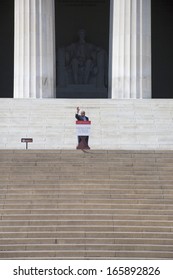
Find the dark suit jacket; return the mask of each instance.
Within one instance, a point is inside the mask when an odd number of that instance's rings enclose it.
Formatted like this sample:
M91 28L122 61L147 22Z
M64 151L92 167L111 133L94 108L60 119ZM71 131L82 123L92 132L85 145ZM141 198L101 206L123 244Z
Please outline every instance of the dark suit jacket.
M80 121L83 121L83 119L79 114L75 114L76 119ZM89 119L86 115L85 117L87 122Z

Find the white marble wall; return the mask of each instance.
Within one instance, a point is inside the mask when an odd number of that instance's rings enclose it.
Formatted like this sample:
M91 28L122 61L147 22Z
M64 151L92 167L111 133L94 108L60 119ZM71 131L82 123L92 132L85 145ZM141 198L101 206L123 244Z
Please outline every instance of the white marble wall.
M110 97L114 99L143 98L151 98L151 0L111 0L111 16L110 20L111 32L110 40L109 87Z
M0 149L25 149L25 144L20 142L22 137L29 137L33 138L34 142L28 145L30 149L75 149L77 142L75 122L74 114L78 105L86 111L92 122L90 140L89 142L91 149L156 149L160 150L165 149L169 150L173 148L173 99L141 99L128 99L115 100L105 99L70 99L2 99L0 105Z
M54 0L15 0L15 35L14 58L14 98L51 98L55 97L55 70L55 33Z

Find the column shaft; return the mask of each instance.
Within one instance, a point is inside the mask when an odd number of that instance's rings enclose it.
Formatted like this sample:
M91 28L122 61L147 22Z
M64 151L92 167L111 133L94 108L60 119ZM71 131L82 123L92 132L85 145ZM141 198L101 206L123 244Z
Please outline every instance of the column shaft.
M55 76L55 31L54 4L54 0L15 0L15 34L14 57L14 98L51 98L55 97L55 83L56 85Z
M112 9L111 7L112 15L112 39L110 49L111 58L110 63L110 72L111 76L109 81L110 85L111 95L112 98L151 98L151 0L111 0Z

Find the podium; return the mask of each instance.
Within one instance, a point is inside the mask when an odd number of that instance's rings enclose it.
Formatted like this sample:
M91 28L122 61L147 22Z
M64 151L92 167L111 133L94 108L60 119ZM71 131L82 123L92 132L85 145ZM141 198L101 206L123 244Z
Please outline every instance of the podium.
M90 149L89 145L88 147L88 142L90 133L91 125L91 121L76 121L76 131L78 138L78 147L77 145L76 149Z

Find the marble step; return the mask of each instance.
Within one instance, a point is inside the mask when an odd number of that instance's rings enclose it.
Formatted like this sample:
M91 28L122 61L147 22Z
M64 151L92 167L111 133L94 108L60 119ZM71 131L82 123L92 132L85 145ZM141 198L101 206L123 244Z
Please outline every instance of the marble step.
M119 231L124 232L156 232L168 233L172 231L172 224L170 227L168 224L164 226L161 222L157 224L155 222L155 226L150 225L151 223L149 225L146 223L141 224L137 224L133 223L133 227L130 222L126 223L125 222L123 226L122 223L116 224L106 223L98 225L91 225L90 223L85 225L77 223L73 223L76 225L73 225L72 221L70 225L65 225L62 223L61 225L57 225L58 223L54 225L48 224L50 225L37 225L39 226L33 225L32 226L27 222L24 223L19 225L10 226L8 225L1 225L0 230L0 232L17 232L15 233L22 232L44 232L42 231L48 232L52 232L63 231L68 232L79 231L90 232L88 231L95 232L101 231L104 232L115 232Z
M58 191L69 190L70 192L78 190L81 191L96 191L98 190L112 192L117 191L121 189L125 193L127 189L131 192L132 191L136 192L136 191L140 192L145 191L162 192L160 191L167 192L172 191L172 186L171 181L168 185L162 182L152 182L152 189L151 187L151 183L146 183L148 182L143 183L134 181L133 183L131 182L114 181L116 182L99 183L95 182L95 183L82 182L82 183L78 182L74 183L66 182L58 182L55 184L50 184L48 181L47 184L35 184L30 182L30 184L28 183L24 184L25 182L17 184L11 182L6 184L1 184L1 191L5 191L7 192L9 191L14 192L15 190L20 191L29 191L29 192L33 190L40 192L41 191L48 191L46 190L54 191Z
M88 156L92 157L96 156L100 157L109 155L109 156L114 158L117 157L133 157L133 158L137 157L141 157L141 154L144 158L146 156L155 157L159 155L160 159L162 157L170 157L173 153L173 151L168 149L161 150L153 149L143 150L139 150L134 148L132 151L132 149L126 150L128 149L122 150L124 149L102 149L92 150L91 152L87 151L84 152L79 150L69 149L60 149L54 150L48 149L42 150L44 149L37 149L33 150L31 149L25 150L9 149L3 150L5 149L0 149L0 153L3 155L8 155L11 157L13 157L17 155L25 155L27 156L32 154L34 158L47 157L45 158L63 157L63 158L68 157L74 156L77 154L76 153L82 157Z
M32 219L34 220L20 220L16 219L10 220L0 220L0 224L2 232L6 227L10 229L10 230L14 228L19 229L23 227L24 228L27 226L32 229L33 228L37 225L39 226L37 227L46 227L46 231L50 226L50 230L57 227L57 231L60 227L66 227L68 226L72 228L73 226L78 228L82 227L86 227L90 226L94 228L95 227L107 227L112 228L120 226L125 227L129 225L130 229L135 226L140 227L140 226L145 228L146 226L150 227L152 226L156 228L162 227L169 230L173 225L173 220L150 220L152 219L146 220L132 220L134 219L121 220L110 218L108 218L104 220L95 220L87 219L81 220L77 219L76 221L73 217L70 219L65 220L63 219L53 220L48 219L42 220Z
M47 211L42 214L43 213L37 214L24 214L22 211L22 214L10 214L6 211L1 211L0 218L1 218L0 223L3 221L9 221L9 223L14 221L16 222L21 220L26 221L32 221L39 220L37 221L56 220L64 221L77 220L89 221L110 220L114 220L112 221L120 220L122 221L127 220L134 221L138 220L157 221L157 220L162 221L173 221L173 214L169 216L168 212L167 215L163 215L160 213L154 216L152 212L150 215L142 214L138 214L134 215L130 214L127 211L127 214L118 214L114 212L113 214L104 214L102 211L102 214L92 213L94 214L81 214L81 212L77 214L72 213L66 214L53 214L55 213L48 214Z
M103 196L110 195L120 195L122 194L126 196L127 195L144 195L144 196L148 194L156 195L169 195L173 194L173 189L166 189L156 188L158 189L152 188L144 188L146 187L140 189L130 188L127 187L122 189L122 187L114 186L107 186L109 185L103 186L91 186L90 188L87 186L77 186L72 185L74 186L66 186L62 187L56 186L54 188L50 187L44 188L32 188L24 187L26 188L10 187L1 187L0 191L0 195L26 195L24 194L31 195L47 195L48 193L52 195L84 195L82 194L89 195L95 195L95 196L99 195Z
M141 183L149 181L150 182L171 182L173 181L173 177L171 171L168 175L168 173L163 174L163 172L157 172L157 174L146 175L144 172L142 174L138 174L131 170L131 174L122 173L114 172L111 174L105 173L100 171L100 173L89 172L89 171L83 173L83 175L79 170L80 177L74 172L70 173L61 171L53 175L50 171L47 175L45 172L39 174L39 172L37 173L32 173L34 172L23 174L25 173L17 174L14 175L9 172L9 174L5 175L4 173L0 175L0 182L2 185L5 184L9 184L10 182L14 182L14 185L23 181L28 182L32 182L36 181L37 183L42 182L43 184L47 182L47 183L54 184L59 181L59 183L62 182L66 183L65 182L69 183L69 180L72 184L75 182L84 182L86 183L91 181L91 177L93 178L93 182L100 182L102 178L102 183L106 182L115 183L119 181L126 182L126 181L131 182L137 182L141 181Z
M39 205L38 207L41 205L49 204L49 207L52 203L53 204L57 205L56 208L76 208L76 209L84 207L84 209L88 207L88 209L93 209L94 207L98 208L102 208L113 209L121 207L125 209L130 207L131 205L139 209L139 207L148 207L151 209L159 207L167 207L171 209L172 203L172 199L140 199L110 199L112 198L104 199L86 199L85 197L79 201L77 198L72 201L69 197L69 199L56 199L58 198L52 199L32 199L20 199L22 200L16 199L2 199L0 200L0 204L7 205L16 204L22 205L26 204L31 205ZM123 206L126 205L125 207Z
M27 171L28 170L21 170L20 166L18 171L3 171L3 169L0 173L1 176L5 178L12 178L12 177L16 178L20 177L19 178L24 176L29 177L31 176L36 177L42 176L48 178L51 176L54 177L69 175L69 176L74 177L78 175L80 173L82 177L84 177L85 179L86 174L90 174L90 173L94 176L101 175L103 172L109 178L110 175L114 175L121 176L123 172L123 171L125 172L124 176L133 176L134 174L133 170L132 170L128 172L125 171L124 170L120 171L120 172L116 170L109 171L100 169L98 170L88 170L90 169L85 170L84 166L80 171L80 168L74 169L67 168L69 169L67 170L61 169L56 171L50 170L48 171L41 168L35 168L33 171L32 169ZM149 176L150 175L143 172L144 174L138 174L137 171L135 175L140 176L145 175ZM154 171L150 176L152 175L155 176L153 177L158 176L158 172L154 174ZM165 174L171 176L171 171L170 173L167 173ZM49 164L49 168L51 165L52 164Z
M4 231L0 232L0 238L2 239L6 239L11 240L14 244L16 239L16 238L20 239L24 238L28 240L31 238L32 239L48 238L57 239L56 243L57 242L61 242L64 238L73 238L75 243L76 238L80 238L83 240L90 238L92 238L96 241L98 239L109 239L113 238L115 243L117 239L122 238L128 239L130 243L130 241L136 239L144 239L146 238L152 240L162 239L163 240L173 240L173 232L169 231L170 232L150 231L143 231L145 232L139 231L107 231L109 230L102 232L100 230L96 231L85 231L87 232L81 231L72 230L70 231L65 231L61 230L63 231L32 231L8 232Z
M172 210L172 203L168 204L151 203L150 205L146 200L146 203L138 203L134 204L134 200L133 202L128 204L124 202L124 201L118 204L114 204L106 203L102 204L98 203L99 204L93 203L94 204L88 203L74 203L74 204L70 202L68 203L61 203L57 204L56 202L49 204L51 203L43 203L42 201L37 203L33 203L32 201L25 203L27 202L17 202L19 203L8 201L8 204L7 202L3 200L0 205L0 209L9 209L9 207L12 209L46 209L50 209L50 207L55 209L64 210L62 209L69 210L98 210L112 210L119 209L127 210L131 209L140 210L144 209L157 210L168 210L168 211Z
M23 200L23 201L30 200L37 200L35 201L41 200L45 201L54 200L61 200L65 202L68 200L75 202L84 201L91 201L95 200L97 204L98 199L99 201L100 199L100 203L104 203L108 200L113 202L119 199L122 200L131 200L133 199L142 201L148 199L154 200L158 200L161 202L164 198L164 201L170 201L173 197L173 193L167 193L167 192L159 194L154 194L150 192L146 194L127 194L129 193L123 194L114 194L110 193L104 194L89 194L84 192L83 194L78 194L80 193L74 194L67 193L65 194L61 194L53 193L49 192L48 194L44 194L40 193L36 194L32 193L32 194L26 192L26 194L15 194L8 193L0 194L0 201L6 199L6 201L10 200L14 200L18 201Z
M89 250L73 251L75 250L68 251L70 250L58 251L52 251L46 250L48 251L41 250L43 251L18 251L20 252L13 251L7 252L1 252L0 254L0 258L3 259L38 259L45 259L43 260L52 259L76 259L122 259L162 259L172 259L173 257L173 252L167 251L161 252L163 251L140 251L142 250L136 251L133 250L129 251L121 251L123 250L117 251L105 251L107 250L100 251L92 250L94 251Z
M44 180L46 181L38 180L32 180L24 181L26 180L16 181L0 181L1 188L3 189L4 187L8 189L17 188L41 188L46 188L51 187L55 188L58 186L63 188L63 186L68 186L68 188L80 185L82 188L86 186L89 188L93 189L93 187L97 186L98 188L101 186L109 189L118 187L119 188L127 188L129 185L129 188L149 189L153 188L154 189L172 189L173 181L171 180L159 180L130 180L107 180L101 179L103 180L97 180L93 179L93 181L90 177L90 179L84 180L77 180L79 179L73 180L60 180L50 181Z
M4 245L0 248L4 248L6 245L8 251L12 248L8 245L18 246L19 245L25 246L45 244L46 246L49 245L53 245L57 244L62 245L74 245L83 244L81 245L86 246L86 244L95 245L97 246L102 244L111 246L122 245L140 245L147 246L151 244L152 245L161 245L161 246L165 245L170 246L171 249L173 245L173 239L165 239L160 237L160 238L155 235L155 237L153 238L149 238L145 237L141 238L133 236L129 239L130 238L123 238L117 237L116 239L114 238L99 237L96 239L91 237L89 238L76 237L72 238L64 238L62 237L61 239L55 238L43 238L45 237L39 238L25 238L13 237L12 239L8 238L0 238L0 246Z
M89 243L79 244L73 243L75 244L18 244L0 245L0 254L7 253L15 250L16 254L21 251L27 252L31 251L35 251L39 252L44 251L71 251L75 252L84 251L88 252L89 251L99 251L101 252L106 251L110 252L123 251L152 251L169 252L173 254L173 245L159 244L137 244L139 243L133 244L106 244L102 243L100 247L100 244L91 244Z
M29 209L25 208L14 208L14 205L9 205L9 208L0 208L0 215L5 218L6 217L18 217L26 215L36 217L56 216L61 217L69 216L71 217L73 215L77 217L84 216L94 217L105 216L119 217L120 216L123 220L123 216L127 218L132 216L134 218L138 216L140 220L142 216L143 219L150 217L153 217L153 219L171 219L172 216L173 218L173 208L172 210L166 209L151 209L138 209L130 209L132 208L124 209L94 209L96 208L90 209L68 209L50 208L50 207L45 209L44 207L39 209L31 207Z
M7 182L18 182L23 181L38 182L36 183L42 182L42 183L46 182L55 183L59 180L66 181L70 181L72 182L77 180L78 181L87 181L91 180L91 175L93 178L93 180L97 180L97 178L99 182L102 178L104 182L106 180L108 181L121 180L131 182L139 181L143 182L148 181L152 182L153 181L160 181L160 182L164 181L165 183L170 181L173 182L173 176L171 175L162 175L158 174L154 176L150 175L138 175L134 174L130 175L121 175L115 174L109 175L105 173L95 174L93 171L93 174L88 172L84 174L80 174L80 179L79 177L79 173L74 174L74 173L70 174L66 173L60 173L55 175L55 176L50 173L48 174L50 175L40 175L36 174L24 175L23 174L18 176L16 175L6 175L2 175L0 179L0 183Z

